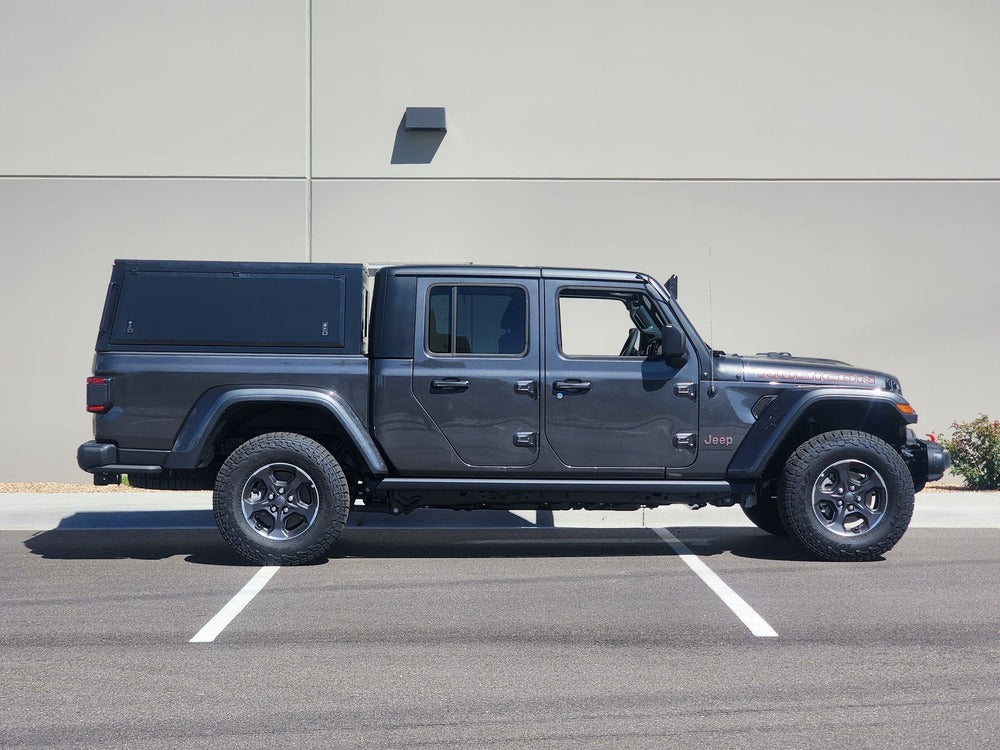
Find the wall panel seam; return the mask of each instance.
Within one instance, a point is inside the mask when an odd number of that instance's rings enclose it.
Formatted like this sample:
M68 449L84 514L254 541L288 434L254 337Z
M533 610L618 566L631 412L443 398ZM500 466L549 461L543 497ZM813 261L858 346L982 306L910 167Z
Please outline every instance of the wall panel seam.
M0 180L151 180L187 180L191 181L204 180L247 181L276 181L305 182L308 178L304 176L278 175L131 175L125 174L113 175L43 174L39 175L27 174L12 174L10 175L0 175Z
M1000 178L938 178L934 177L918 178L799 178L777 177L769 178L751 177L723 177L701 178L680 177L670 178L594 177L454 177L444 176L434 177L394 176L356 177L315 177L311 180L318 182L582 182L605 183L993 183L1000 182Z
M982 178L947 178L935 177L913 178L859 178L720 177L702 178L681 177L663 178L609 177L473 177L438 176L432 177L398 176L342 177L327 177L292 175L130 175L126 174L104 175L54 174L10 174L0 176L0 180L95 180L202 181L206 180L225 181L262 181L311 182L582 182L605 183L974 183L1000 183L1000 177Z

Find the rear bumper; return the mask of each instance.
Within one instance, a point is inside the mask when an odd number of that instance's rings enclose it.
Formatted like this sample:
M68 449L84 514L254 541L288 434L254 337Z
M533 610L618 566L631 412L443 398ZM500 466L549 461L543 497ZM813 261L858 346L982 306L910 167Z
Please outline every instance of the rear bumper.
M99 467L103 465L109 465L118 463L118 450L116 445L109 443L99 443L95 441L90 441L78 447L77 456L77 462L81 469L93 473Z
M161 459L158 452L142 451L139 456L130 456L136 451L121 451L115 444L89 441L78 447L77 460L79 468L95 475L95 484L119 484L121 474L153 474L162 472ZM136 462L135 458L141 458L143 462Z

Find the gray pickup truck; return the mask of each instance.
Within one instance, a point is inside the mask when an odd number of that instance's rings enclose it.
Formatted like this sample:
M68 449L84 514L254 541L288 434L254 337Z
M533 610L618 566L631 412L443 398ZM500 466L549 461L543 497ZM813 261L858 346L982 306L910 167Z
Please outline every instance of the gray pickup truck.
M916 439L909 428L917 418L895 377L830 360L793 358L786 353L730 356L704 343L676 302L676 276L665 285L638 272L478 266L387 266L374 271L361 265L193 262L120 260L114 264L87 389L87 409L94 414L94 439L78 448L78 463L99 484L118 483L125 474L133 486L160 489L214 489L214 515L224 539L246 559L265 564L302 564L329 554L351 511L405 513L417 507L526 509L632 509L669 504L740 506L753 523L771 534L789 535L824 560L872 560L893 547L910 524L915 492L944 473L950 458L936 443Z

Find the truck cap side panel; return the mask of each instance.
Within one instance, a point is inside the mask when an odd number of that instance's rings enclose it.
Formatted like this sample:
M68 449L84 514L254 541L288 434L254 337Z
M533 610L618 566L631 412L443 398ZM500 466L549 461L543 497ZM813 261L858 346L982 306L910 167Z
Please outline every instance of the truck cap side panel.
M357 354L361 351L363 268L359 265L178 261L116 261L97 345L98 351L150 350L171 351L198 350L206 347L226 351L319 351L342 354Z

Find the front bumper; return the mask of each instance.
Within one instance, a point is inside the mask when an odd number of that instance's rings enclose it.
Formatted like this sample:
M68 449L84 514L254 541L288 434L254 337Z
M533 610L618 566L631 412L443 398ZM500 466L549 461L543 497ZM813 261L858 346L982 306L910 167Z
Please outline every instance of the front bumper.
M919 491L927 482L939 480L951 464L951 458L947 451L937 442L916 438L912 431L908 431L908 439L903 450L903 456L910 471L913 479L915 489Z
M924 447L927 452L927 462L928 470L927 481L935 481L942 478L943 474L951 465L951 458L949 453L939 444L935 442L925 441L919 441L924 443Z

